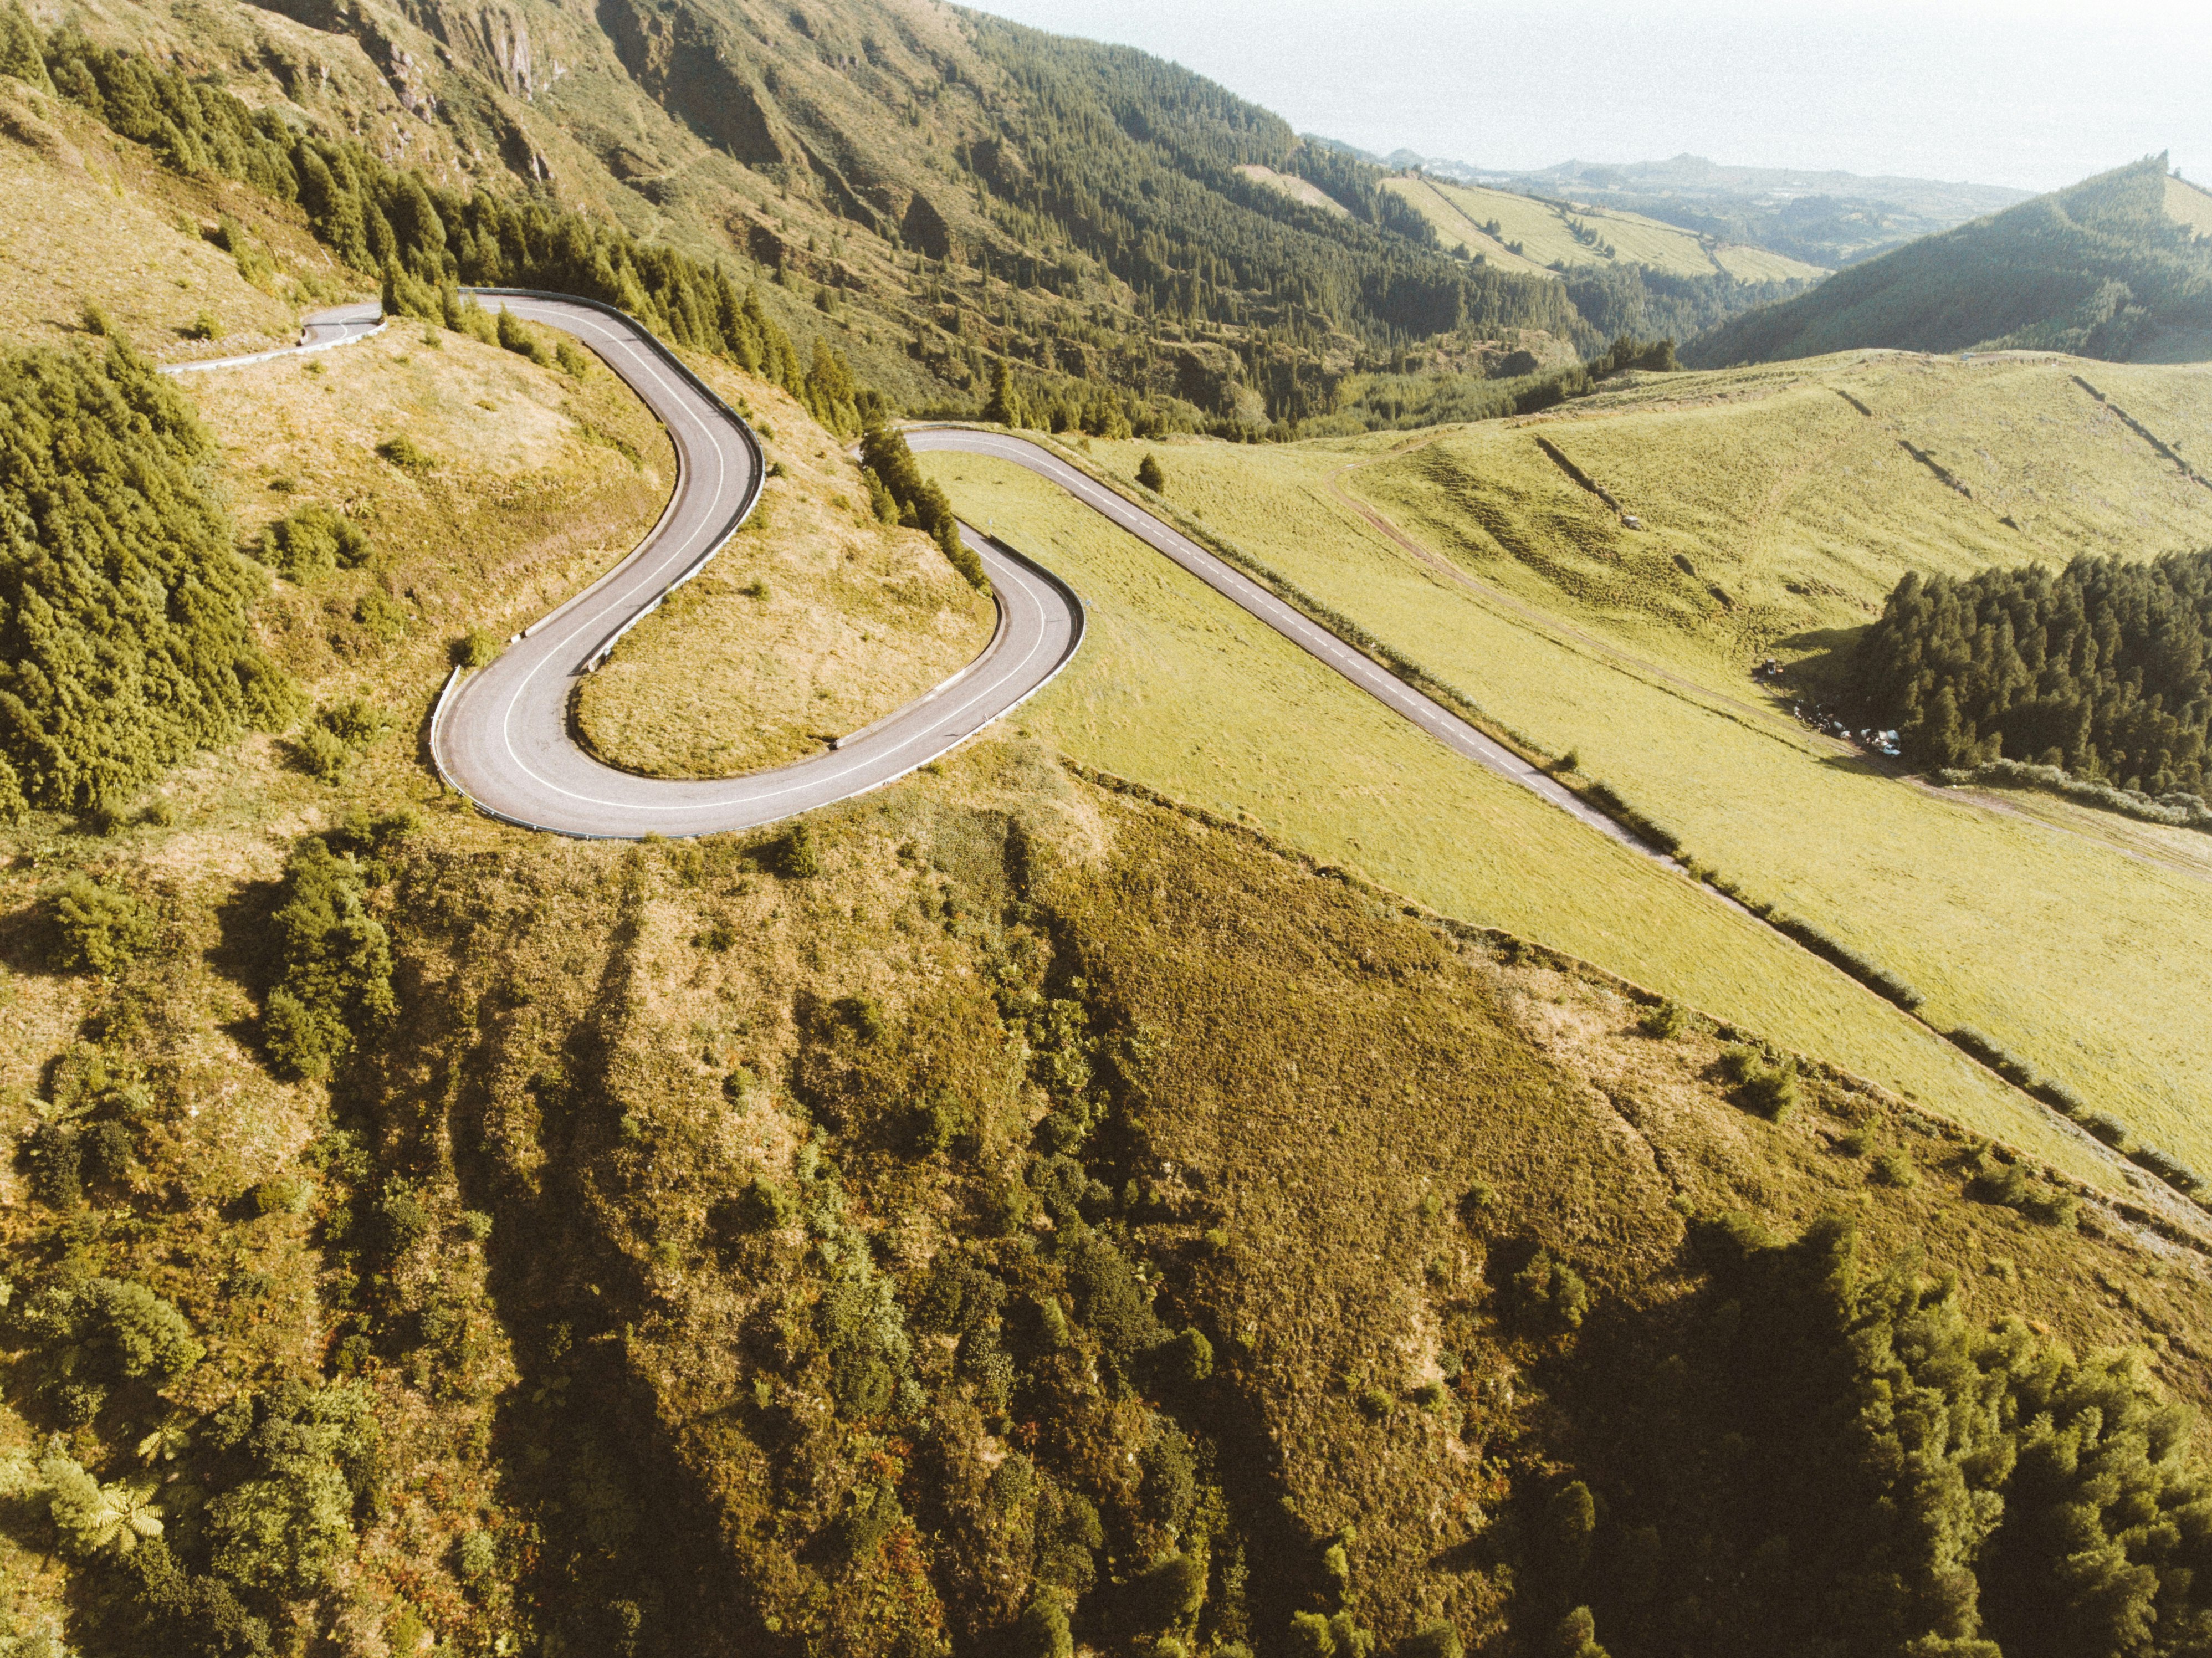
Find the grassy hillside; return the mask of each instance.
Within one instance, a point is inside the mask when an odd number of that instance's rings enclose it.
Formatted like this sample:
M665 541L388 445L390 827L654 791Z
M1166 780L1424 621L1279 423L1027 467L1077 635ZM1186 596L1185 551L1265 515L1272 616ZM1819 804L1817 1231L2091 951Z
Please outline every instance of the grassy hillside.
M1382 173L1307 145L1275 117L1144 55L1058 39L921 0L873 0L825 15L744 0L698 0L677 15L616 5L586 20L533 0L493 26L471 15L394 10L370 5L292 18L228 2L213 14L130 4L87 21L98 42L156 58L323 137L360 137L383 164L417 170L432 190L552 202L761 285L769 313L806 355L818 336L850 357L865 380L908 407L977 408L1000 364L1013 362L1031 397L1127 398L1133 415L1170 424L1259 428L1309 414L1341 376L1402 342L1534 327L1597 344L1595 328L1555 285L1473 269L1436 249L1424 223L1378 187ZM1237 171L1253 166L1279 173L1331 205L1321 210Z
M1492 425L1427 438L1250 449L1185 443L1161 451L1170 501L1458 689L1541 754L1568 756L1682 838L1689 853L1756 899L1813 921L1916 985L1931 1024L1982 1030L2197 1164L2212 1161L2209 1101L2189 1060L2197 1029L2178 963L2212 939L2205 862L2183 830L2147 838L2086 817L1916 791L1788 716L1789 691L1765 690L1745 674L1768 651L1816 653L1871 616L1902 568L1978 568L2010 528L1936 479L1828 385L1678 375L1615 395L1611 412L1533 425ZM2031 364L1935 371L1887 358L1821 375L1877 410L2055 495L2073 465L2099 468L2100 500L2066 486L2067 510L2136 557L2160 550L2130 521L2140 512L2178 546L2207 532L2212 501L2056 370ZM1571 877L1526 858L1489 872L1480 896L1464 888L1477 867L1464 835L1416 878L1410 829L1376 853L1343 853L1256 800L1252 807L1306 843L1354 857L1443 909L1504 920L1651 984L1718 970L1714 945L1667 930L1567 933L1568 917L1623 901L1632 880L1607 868ZM1647 525L1635 532L1534 446L1547 435ZM1678 992L1778 1030L1786 1013L1684 988ZM1141 446L1093 443L1097 459L1127 474ZM2137 369L2142 384L2202 380L2196 370ZM1835 1045L1819 1049L1871 1074L1895 1076ZM1364 506L1413 543L1419 557L1361 514ZM1228 762L1234 747L1193 756L1211 769Z
M787 395L712 364L701 370L734 404L750 410L781 472L769 479L748 525L706 570L625 637L606 664L584 683L575 705L575 725L593 753L613 766L659 776L726 776L796 761L901 708L973 660L990 640L997 616L992 599L958 574L926 533L898 527L888 499L872 504L866 477L830 434Z
M1439 202L1455 216L1450 231L1438 224L1439 241L1492 259L1549 269L1615 263L1678 276L1726 276L1744 283L1809 280L1825 274L1821 268L1752 246L1727 244L1641 215L1510 191L1417 178L1392 178L1386 185L1428 216Z
M2170 178L2160 155L1858 264L1813 293L1735 319L1685 350L1685 360L1699 366L1803 357L1863 346L1946 351L2040 348L2117 361L2194 361L2212 354L2212 247L2202 232L2208 203L2201 190Z
M1070 571L1095 604L1093 643L1024 724L790 835L623 847L522 835L438 790L419 738L456 643L513 631L635 542L666 500L668 444L611 374L410 319L365 345L181 382L207 440L195 478L254 593L250 637L299 687L299 724L205 750L97 817L40 811L0 829L0 1640L25 1651L179 1655L1053 1653L1547 1652L1591 1629L1615 1655L1772 1650L1803 1631L1767 1608L1834 1606L1850 1640L2038 1625L2094 1654L2100 1613L2192 1627L2192 1491L2212 1313L2202 1219L1812 957L1410 735L1126 540L972 463L962 504ZM832 547L889 556L832 442L765 382L705 363L771 431L770 604ZM1900 1447L1852 1403L1886 1395L1946 1415L1961 1432L1910 1488L1879 1477ZM2131 1571L2109 1593L2075 1593L2041 1540L2054 1505ZM1643 970L1679 1003L1469 920L1498 920ZM1938 1576L1896 1519L1967 1537L1982 1575ZM1195 799L1199 812L1077 774L1063 749ZM1305 455L1170 446L1169 488L1198 506L1194 458ZM1867 1537L1920 1600L1862 1594ZM123 211L82 252L120 271L139 218ZM2103 1483L2074 1479L2032 1426L2045 1412ZM1709 1569L1729 1588L1687 1603L1652 1588ZM1767 1406L1776 1354L1816 1410ZM100 348L33 317L33 330L87 364ZM1451 921L1340 866L1352 862L1462 918Z

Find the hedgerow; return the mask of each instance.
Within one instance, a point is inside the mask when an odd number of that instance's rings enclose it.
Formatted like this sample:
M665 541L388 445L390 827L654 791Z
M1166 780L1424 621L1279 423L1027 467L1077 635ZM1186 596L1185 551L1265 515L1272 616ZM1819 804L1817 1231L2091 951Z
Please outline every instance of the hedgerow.
M940 486L922 476L903 434L879 422L871 422L862 434L862 456L872 493L878 485L897 509L898 521L930 533L955 569L979 591L988 589L988 579L978 556L963 542L951 502Z
M296 694L248 631L256 580L235 554L230 519L210 480L216 447L180 395L121 341L111 341L102 356L45 349L0 355L0 815L27 805L61 811L99 806L133 793L194 750L227 742L248 727L278 728L293 716Z

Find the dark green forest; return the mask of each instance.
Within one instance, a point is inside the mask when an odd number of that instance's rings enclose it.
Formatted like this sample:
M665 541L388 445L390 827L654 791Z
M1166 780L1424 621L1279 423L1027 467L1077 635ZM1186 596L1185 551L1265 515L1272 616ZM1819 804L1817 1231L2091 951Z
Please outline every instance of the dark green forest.
M1863 346L1946 352L1973 347L2049 349L2119 361L2137 355L2168 332L2212 326L2212 247L2164 216L2166 156L2153 156L1848 268L1802 296L1747 313L1714 330L1684 351L1685 361L1697 367L1793 358Z
M1958 1282L1904 1260L1871 1261L1846 1223L1821 1220L1789 1243L1726 1218L1692 1229L1710 1278L1632 1385L1601 1339L1586 1351L1595 1430L1589 1454L1527 1523L1540 1548L1526 1571L1559 1605L1588 1602L1598 1638L1615 1658L1663 1655L1909 1654L1926 1658L2100 1658L2202 1652L2212 1637L2212 1483L2191 1453L2190 1414L2162 1400L2136 1354L2076 1355L2039 1340L2019 1321L1978 1328L1962 1312Z
M2151 794L2203 792L2208 727L2212 726L2212 553L2171 554L2143 563L2084 557L2057 572L2041 567L1989 570L1962 580L1909 574L1890 596L1881 618L1862 637L1851 665L1849 693L1859 719L1871 726L1896 729L1905 756L1921 767L1950 768L2002 758L2041 763Z
M1352 332L1374 349L1457 330L1527 327L1596 337L1555 281L1474 268L1437 252L1428 224L1381 188L1382 169L1304 143L1282 119L1188 71L1139 52L1055 37L988 17L974 19L975 42L1026 94L1002 113L1006 138L969 155L969 165L1006 210L1000 222L1019 237L1026 215L1058 230L1128 283L1156 312L1303 333L1328 327ZM1304 176L1349 211L1345 219L1303 204L1233 171L1250 162Z
M0 812L97 808L133 792L197 748L224 743L250 726L273 727L289 720L295 693L252 641L247 623L257 582L235 553L229 515L207 478L215 446L179 395L118 340L100 357L47 350L0 355Z

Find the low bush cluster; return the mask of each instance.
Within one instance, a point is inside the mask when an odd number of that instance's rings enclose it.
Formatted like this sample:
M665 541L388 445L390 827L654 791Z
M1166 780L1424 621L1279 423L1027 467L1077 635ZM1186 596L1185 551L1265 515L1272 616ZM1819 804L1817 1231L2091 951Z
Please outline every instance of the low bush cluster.
M355 568L367 562L372 550L367 534L354 522L327 506L307 506L267 527L259 542L261 560L294 581L304 583L336 568Z
M234 551L232 524L211 479L216 447L179 392L118 339L100 356L45 350L0 354L0 819L31 806L63 810L94 807L133 793L195 749L222 744L249 727L279 728L292 717L295 695L289 681L254 643L248 623L257 584Z
M301 841L288 862L280 903L272 919L281 970L265 1003L262 1035L270 1054L287 1072L302 1078L325 1078L350 1048L362 1023L388 1017L397 1009L390 983L392 964L388 933L365 905L368 883L356 856L333 851L328 837L311 836ZM369 830L371 847L400 829L395 823Z
M1798 1102L1799 1088L1795 1063L1786 1060L1778 1065L1754 1048L1739 1046L1724 1050L1717 1064L1721 1076L1735 1088L1737 1102L1757 1114L1774 1121L1782 1121Z

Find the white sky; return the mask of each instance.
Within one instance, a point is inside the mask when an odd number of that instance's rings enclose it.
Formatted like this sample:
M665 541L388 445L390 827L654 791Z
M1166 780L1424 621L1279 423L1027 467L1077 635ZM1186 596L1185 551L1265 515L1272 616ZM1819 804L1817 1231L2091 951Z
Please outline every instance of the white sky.
M1613 162L1662 159L1687 151L1734 165L1825 167L2049 189L2160 149L2192 179L2212 184L2212 3L2164 0L2020 1L1781 0L1510 0L1481 4L1432 0L966 0L963 3L1050 31L1127 44L1176 61L1280 113L1295 125L1384 154L1399 148L1492 167L1536 167L1568 159Z

